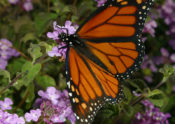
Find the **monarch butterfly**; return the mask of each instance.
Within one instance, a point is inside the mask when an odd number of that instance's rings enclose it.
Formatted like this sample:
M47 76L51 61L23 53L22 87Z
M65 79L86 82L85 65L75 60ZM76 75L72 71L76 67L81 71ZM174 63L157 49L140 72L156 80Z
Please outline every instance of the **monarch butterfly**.
M92 123L93 120L97 112L106 102L113 103L117 103L122 93L120 81L129 77L139 66L141 64L144 53L144 46L140 38L143 26L148 12L154 0L108 0L105 4L97 9L77 30L75 34L71 35L67 33L63 33L58 36L62 41L66 43L68 48L66 62L66 70L67 86L73 110L77 119L81 123Z

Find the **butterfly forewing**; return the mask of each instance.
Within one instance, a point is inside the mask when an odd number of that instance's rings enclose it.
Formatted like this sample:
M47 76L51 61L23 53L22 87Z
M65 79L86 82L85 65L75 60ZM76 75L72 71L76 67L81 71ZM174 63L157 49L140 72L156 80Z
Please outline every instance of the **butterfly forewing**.
M142 42L140 37L143 26L149 9L152 4L152 0L139 0L135 1L117 0L114 2L107 1L108 5L100 8L92 14L91 18L87 20L85 24L79 28L77 32L78 36L82 39L88 48L96 57L89 57L91 60L112 74L121 79L128 78L131 73L138 69L142 61L144 54L144 46ZM126 48L123 46L127 46Z

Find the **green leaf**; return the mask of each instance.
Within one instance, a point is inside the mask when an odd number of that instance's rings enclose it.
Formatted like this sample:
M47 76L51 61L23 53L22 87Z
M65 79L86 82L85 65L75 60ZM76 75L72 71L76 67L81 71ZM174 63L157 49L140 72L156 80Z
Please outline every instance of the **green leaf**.
M134 107L127 105L125 105L124 110L123 110L127 117L130 118L134 113Z
M150 97L155 95L159 95L163 93L161 90L157 89L156 89L152 91L148 91L147 97Z
M39 44L40 46L45 48L47 54L48 51L51 51L53 46L52 46L45 42L39 42Z
M31 83L40 71L41 67L41 64L37 64L33 65L32 62L27 61L23 66L22 69L22 78L20 80L16 81L15 85L14 83L15 88L19 90L22 86L28 86L30 83L30 81Z
M173 67L174 66L170 65L165 64L163 68L159 69L159 72L163 73L164 76L162 82L166 82L169 77L175 72Z
M64 6L63 10L62 8L62 13L66 13L70 12L70 7L68 6Z
M25 44L27 41L34 40L38 40L38 39L35 35L35 34L30 32L30 33L25 34L24 37L19 40L23 41Z
M35 16L34 23L35 21L35 26L37 30L37 33L40 35L47 30L48 25L50 20L53 20L57 18L57 14L55 13L37 13Z
M161 107L162 107L164 103L163 99L149 99L151 102L152 103L156 106Z
M8 71L4 70L0 70L0 76L3 76L3 78L7 78L9 82L11 82L10 75L10 73Z
M36 60L37 59L43 55L41 52L41 49L39 45L37 44L31 44L29 49L28 50L29 53L33 59L33 64Z
M12 22L11 23L13 24L15 32L19 34L20 36L24 36L26 33L33 32L31 33L36 32L36 30L34 24L30 18L31 17L24 15L26 16L20 16L16 19L18 20L11 20Z
M50 86L56 86L56 83L54 79L48 75L40 75L36 77L37 84L43 88L44 89L45 89Z
M160 91L162 90L156 89L152 91L148 90L148 93L146 97L155 105L159 107L163 107L161 106L165 105L166 101L167 103L167 98L165 94L163 93L165 92Z
M127 99L127 101L125 102L130 103L130 101L131 101L133 96L130 90L128 89L130 88L124 87L124 91L123 89L124 93L124 95Z
M151 69L147 68L146 69L142 69L143 74L149 76L153 73L152 72Z
M128 80L124 81L128 83L126 84L133 86L131 87L137 88L135 89L139 92L143 92L145 88L147 88L148 87L146 83L142 80L138 79L134 79L136 80Z
M20 72L23 65L26 61L24 58L20 57L21 58L16 58L11 62L8 64L7 68L11 74L12 77L16 75L17 72Z
M32 82L28 87L25 94L29 93L27 94L29 94L26 100L26 103L29 103L33 101L35 97L34 88L34 84Z

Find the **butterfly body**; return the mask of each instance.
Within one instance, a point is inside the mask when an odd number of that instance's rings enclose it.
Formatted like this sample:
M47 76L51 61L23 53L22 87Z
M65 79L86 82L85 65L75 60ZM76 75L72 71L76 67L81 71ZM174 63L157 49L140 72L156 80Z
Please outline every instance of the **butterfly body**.
M118 103L122 96L121 81L127 78L136 70L137 70L142 62L144 54L144 46L142 42L140 37L145 20L149 9L153 1L151 0L108 0L103 6L99 8L93 13L89 17L77 30L75 34L70 35L67 33L63 33L58 37L67 44L66 71L67 87L72 105L72 108L78 121L83 124L88 124L92 123L95 116L98 111L106 102L113 103Z
M82 42L80 42L80 40L77 35L73 34L74 35L71 35L67 33L63 33L59 35L59 39L63 42L67 44L67 47L77 46L78 45L83 46Z

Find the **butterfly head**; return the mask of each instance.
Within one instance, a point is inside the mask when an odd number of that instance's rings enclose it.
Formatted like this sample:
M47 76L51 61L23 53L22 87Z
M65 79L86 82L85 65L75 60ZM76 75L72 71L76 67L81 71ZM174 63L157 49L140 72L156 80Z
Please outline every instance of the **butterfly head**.
M67 44L69 46L80 45L80 43L77 35L74 34L62 33L59 35L59 39L63 42Z

